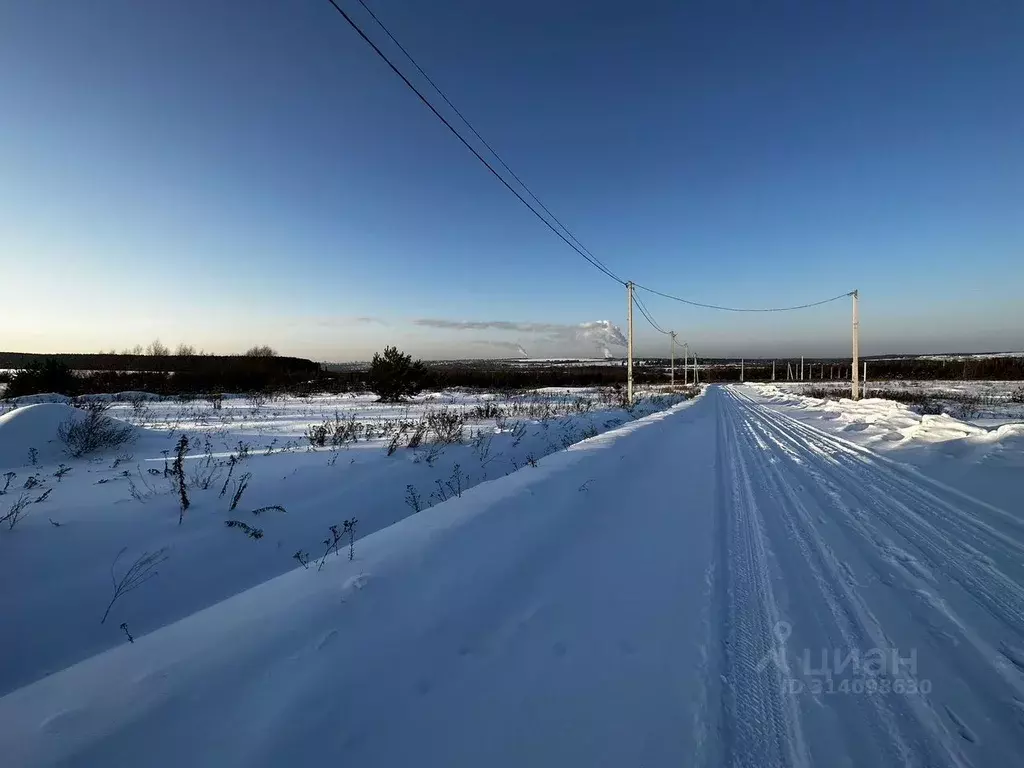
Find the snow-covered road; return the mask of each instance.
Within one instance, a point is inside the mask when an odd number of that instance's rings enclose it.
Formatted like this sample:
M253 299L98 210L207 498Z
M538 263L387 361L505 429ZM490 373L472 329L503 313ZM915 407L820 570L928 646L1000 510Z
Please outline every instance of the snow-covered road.
M358 541L354 560L334 559L322 571L298 569L175 623L0 698L0 751L17 765L275 766L313 760L363 766L675 766L1014 765L1024 750L1024 527L1018 518L764 406L742 388L713 387L697 400L585 442Z

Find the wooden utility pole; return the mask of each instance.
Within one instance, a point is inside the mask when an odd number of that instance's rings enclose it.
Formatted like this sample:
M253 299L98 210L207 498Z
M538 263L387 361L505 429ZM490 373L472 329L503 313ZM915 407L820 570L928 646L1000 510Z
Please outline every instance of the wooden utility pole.
M670 384L674 389L674 357L675 339L676 335L673 330L670 334L670 355L671 359L670 368Z
M858 400L860 395L859 388L859 315L858 310L859 290L853 290L852 296L852 400Z
M631 407L633 403L633 284L631 280L627 284L628 308L628 337L627 390L627 401Z

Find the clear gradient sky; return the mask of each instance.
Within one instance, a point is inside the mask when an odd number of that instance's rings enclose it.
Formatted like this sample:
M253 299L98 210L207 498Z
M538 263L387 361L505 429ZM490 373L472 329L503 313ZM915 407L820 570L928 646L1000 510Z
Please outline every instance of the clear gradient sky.
M284 353L329 360L363 359L388 342L424 357L505 356L516 342L537 356L596 352L568 327L593 319L625 324L625 290L583 262L503 189L375 56L325 0L7 0L0 16L0 350L99 351L162 339L224 353L267 342ZM1024 350L1024 3L1013 0L606 2L602 0L365 0L491 144L589 248L623 277L700 301L750 306L798 303L861 289L862 353ZM716 313L646 296L654 316L705 355L849 354L848 301L798 313L758 315ZM389 54L399 55L354 0L338 0ZM638 326L639 353L664 353L663 338Z

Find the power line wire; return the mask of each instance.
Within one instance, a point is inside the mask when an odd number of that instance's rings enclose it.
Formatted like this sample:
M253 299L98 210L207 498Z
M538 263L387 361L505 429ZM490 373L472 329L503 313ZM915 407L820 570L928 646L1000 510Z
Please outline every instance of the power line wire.
M853 290L824 300L793 306L769 308L740 308L715 305L693 301L669 294L635 283L633 283L634 287L662 297L693 306L724 311L739 312L773 312L790 311L814 307L829 303L853 295Z
M665 330L655 321L646 307L636 294L634 293L633 298L634 302L648 323L657 331L666 335L671 335L671 332Z
M554 233L590 264L620 284L626 285L622 280L592 256L566 238L550 221L539 213L463 136L433 105L381 50L343 9L337 4L336 0L327 0L334 8L359 35L405 84L462 143L481 163L539 219Z
M550 218L568 235L570 239L610 276L622 283L623 281L616 275L574 235L572 231L560 221L530 188L515 172L446 95L443 91L423 69L412 55L368 6L364 0L357 0L366 12L405 56L417 71L426 81L498 162Z
M510 192L554 233L580 256L604 274L622 285L627 284L612 271L580 241L550 210L507 164L426 73L406 49L362 0L357 0L360 5L412 64L419 73L494 157L497 161L550 218L546 218L523 197L467 140L434 106L335 0L328 0L332 6L403 82L460 141ZM770 312L791 311L819 306L852 295L848 292L825 300L787 307L759 308L738 308L693 301L634 283L635 287L656 295L696 307L735 312ZM665 334L670 333L660 327L637 296L637 304L646 320L659 332ZM557 229L552 221L562 230Z

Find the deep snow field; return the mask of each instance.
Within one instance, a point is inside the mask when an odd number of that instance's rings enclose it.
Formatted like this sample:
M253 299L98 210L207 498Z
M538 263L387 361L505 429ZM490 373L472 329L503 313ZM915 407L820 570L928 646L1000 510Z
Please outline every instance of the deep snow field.
M998 426L1002 424L1024 422L1024 381L902 380L884 380L876 382L868 380L864 398L873 399L897 396L900 400L915 399L913 410L929 415L946 414L979 426ZM850 382L839 383L827 380L801 382L773 382L778 389L795 394L805 394L817 390L825 390L830 398L849 398Z
M952 481L959 488L1011 510L1020 510L1024 480L1024 403L1013 402L1024 383L992 381L897 381L869 384L868 398L855 402L849 399L849 385L836 389L834 397L822 398L798 394L809 383L746 384L767 404L793 418L907 464L936 479ZM884 399L884 390L917 391L926 396L931 409ZM969 400L965 416L963 399Z
M890 401L810 398L771 385L707 386L696 398L648 399L627 414L593 390L543 390L515 397L436 392L399 407L375 404L369 396L184 403L133 398L108 410L133 430L134 443L91 459L70 459L53 436L60 424L87 417L67 403L41 402L0 415L0 487L14 473L0 500L0 514L27 498L16 526L0 525L0 643L0 753L6 766L267 766L328 760L357 765L734 765L765 766L1012 765L1024 741L1024 557L1024 423L988 428ZM174 448L183 435L191 441L182 468L191 504L183 513L173 480ZM110 603L126 573L137 587ZM324 447L310 446L311 428L325 427ZM849 665L852 658L885 659L883 667Z
M575 443L681 401L686 396L647 389L630 413L616 406L608 393L591 389L543 389L513 396L456 392L426 393L403 404L380 404L372 394L278 398L226 397L218 406L204 399L185 402L136 393L90 398L112 401L106 415L132 426L132 441L120 447L73 460L56 434L61 423L82 414L61 395L40 395L0 404L0 519L22 505L16 524L0 522L0 578L8 587L0 592L0 644L5 662L0 666L0 695L104 650L182 618L308 562L314 569L333 537L330 528L355 518L354 541L441 502L483 481L504 476ZM161 559L146 582L120 597L100 623L118 580L147 552ZM183 466L190 506L183 512L171 469L181 436L189 440ZM308 430L325 427L324 446L312 446Z

